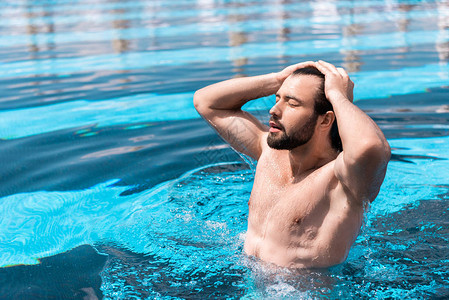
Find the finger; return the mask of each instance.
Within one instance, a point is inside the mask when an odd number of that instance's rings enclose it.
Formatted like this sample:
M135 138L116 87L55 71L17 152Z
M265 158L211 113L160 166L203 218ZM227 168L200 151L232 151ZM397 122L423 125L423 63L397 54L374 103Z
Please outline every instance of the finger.
M327 70L335 74L340 74L337 69L334 65L324 61L320 60L319 62L318 60L318 64L322 65L322 66L326 67Z
M305 61L307 62L303 62L292 65L286 68L282 71L286 77L290 75L296 71L296 70L308 67L316 67L315 64L316 66L315 62L311 61Z
M349 78L349 76L345 70L343 68L339 67L338 66L337 71L345 78Z
M325 75L333 72L327 67L327 66L323 64L318 61L315 65L318 70Z
M303 62L288 66L278 73L279 75L280 80L283 81L289 76L297 70L302 68L311 67L316 67L316 63L312 61L307 61Z
M307 62L303 62L290 66L295 70L302 68L313 66L315 66L315 62L311 61L305 61Z

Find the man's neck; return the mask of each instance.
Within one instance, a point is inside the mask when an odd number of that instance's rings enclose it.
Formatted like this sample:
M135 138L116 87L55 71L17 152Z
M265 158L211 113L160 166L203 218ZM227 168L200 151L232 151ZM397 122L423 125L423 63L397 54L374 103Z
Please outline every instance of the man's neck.
M290 165L292 173L292 180L296 179L301 178L305 175L319 168L333 160L337 157L338 153L333 149L329 143L323 144L318 145L317 143L308 143L298 147L290 151L289 152Z

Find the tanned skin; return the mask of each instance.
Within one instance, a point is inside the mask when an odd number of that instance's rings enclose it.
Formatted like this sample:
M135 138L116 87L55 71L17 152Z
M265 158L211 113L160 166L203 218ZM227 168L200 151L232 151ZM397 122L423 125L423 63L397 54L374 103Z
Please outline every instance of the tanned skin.
M323 61L301 63L290 66L279 72L259 76L233 79L211 85L195 92L194 103L197 110L233 148L258 160L253 188L249 202L248 226L244 247L246 253L278 266L298 268L327 267L338 264L344 261L361 228L365 204L373 201L377 195L384 178L390 155L390 148L382 132L372 119L352 103L353 84L345 70ZM310 120L314 114L315 95L323 81L320 77L309 75L291 75L296 69L315 66L325 77L324 86L325 94L335 110L317 116L316 123L311 126ZM263 124L251 114L240 109L248 101L276 93L276 103L270 110L271 118L269 126ZM311 131L311 137L304 144L288 150L276 150L267 144L268 135L273 140L280 139L282 135L298 136ZM340 152L332 148L329 136L333 120L337 119L343 150Z

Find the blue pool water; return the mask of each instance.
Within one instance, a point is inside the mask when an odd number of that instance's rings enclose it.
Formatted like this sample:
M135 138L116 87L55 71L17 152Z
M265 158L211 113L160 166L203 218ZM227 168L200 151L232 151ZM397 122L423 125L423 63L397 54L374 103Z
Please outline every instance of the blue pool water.
M370 298L443 299L449 296L449 2L444 0L420 1L379 0L359 1L210 0L132 1L22 0L0 3L0 177L0 299L205 299L319 299ZM393 154L381 192L367 213L363 228L345 263L325 270L295 270L271 267L243 254L242 249L246 229L247 203L251 191L255 163L230 149L199 116L193 108L192 97L195 90L211 83L233 77L269 73L299 61L323 59L347 68L356 84L355 102L377 122L389 140ZM266 122L274 98L268 97L247 104L245 108Z

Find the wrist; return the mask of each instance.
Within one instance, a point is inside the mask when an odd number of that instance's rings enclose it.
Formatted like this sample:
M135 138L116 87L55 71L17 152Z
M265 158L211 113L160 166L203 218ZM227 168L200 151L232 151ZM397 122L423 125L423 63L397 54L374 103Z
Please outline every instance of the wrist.
M270 73L270 74L279 86L280 87L286 79L289 76L287 76L282 72L273 72L275 73Z
M348 97L344 94L336 91L337 92L334 92L327 94L327 97L328 99L331 103L332 104L340 102L347 102L345 101L351 102Z
M265 75L264 85L264 89L270 94L277 92L277 91L281 86L284 80L282 78L279 74L280 73L269 73Z
M265 74L265 78L271 82L273 84L282 84L281 76L277 72L273 72L271 73Z

